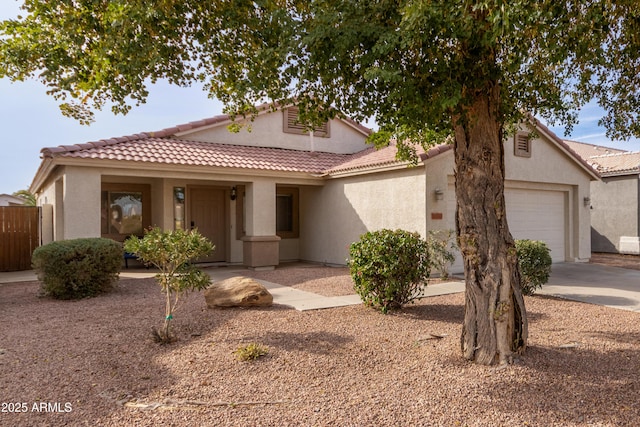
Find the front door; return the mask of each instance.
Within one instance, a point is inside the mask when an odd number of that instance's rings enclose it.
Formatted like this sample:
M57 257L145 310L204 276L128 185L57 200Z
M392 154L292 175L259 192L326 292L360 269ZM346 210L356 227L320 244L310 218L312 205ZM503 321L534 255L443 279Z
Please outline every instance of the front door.
M226 194L224 189L209 187L195 187L190 189L188 198L189 200L190 222L191 228L197 228L200 233L207 238L215 245L215 249L209 257L198 260L204 262L222 262L226 261L226 225L227 221L226 208Z

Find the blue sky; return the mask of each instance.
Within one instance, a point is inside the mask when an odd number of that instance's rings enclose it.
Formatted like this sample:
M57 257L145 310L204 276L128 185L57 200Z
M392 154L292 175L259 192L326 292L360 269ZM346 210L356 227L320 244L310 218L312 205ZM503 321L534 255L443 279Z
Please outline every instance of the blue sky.
M0 145L2 149L0 168L0 194L28 188L40 163L40 148L61 145L67 145L147 131L155 131L176 125L216 115L222 113L222 103L209 99L201 86L181 88L161 82L150 88L150 95L146 104L133 109L127 116L115 116L109 109L96 113L96 122L89 126L83 126L71 119L62 116L54 99L46 95L46 88L36 81L10 83L9 79L0 79ZM640 140L617 142L607 140L604 129L597 126L598 119L602 116L602 111L595 105L587 105L581 110L580 120L569 139L636 151L640 151ZM0 20L14 17L18 14L20 1L2 0L0 7ZM551 127L560 137L564 137L564 128Z

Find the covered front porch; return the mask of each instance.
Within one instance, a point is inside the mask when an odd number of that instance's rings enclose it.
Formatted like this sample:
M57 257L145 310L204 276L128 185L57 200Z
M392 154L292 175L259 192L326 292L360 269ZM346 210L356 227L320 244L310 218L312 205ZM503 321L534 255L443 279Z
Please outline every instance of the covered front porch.
M150 173L126 174L88 168L67 166L54 183L40 196L42 205L50 205L53 213L50 227L42 227L46 231L44 242L83 237L104 237L123 242L130 235L142 236L146 228L157 226L166 230L177 229L196 229L212 241L216 248L210 257L201 261L214 263L241 264L254 269L270 269L284 261L300 260L300 196L323 184L322 180L305 178L211 174L205 177L179 176L174 172L155 173L166 177L150 176Z

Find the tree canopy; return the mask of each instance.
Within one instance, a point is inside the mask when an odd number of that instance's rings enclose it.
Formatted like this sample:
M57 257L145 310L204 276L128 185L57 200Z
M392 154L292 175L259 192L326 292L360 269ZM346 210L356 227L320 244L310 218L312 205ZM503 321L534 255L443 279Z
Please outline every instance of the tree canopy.
M0 24L0 75L16 80L35 77L46 85L50 94L58 98L64 113L86 122L91 120L91 110L110 104L114 112L125 113L134 105L146 101L148 85L161 78L182 86L197 80L205 82L211 95L227 103L230 112L242 112L259 102L296 99L301 105L332 106L358 119L374 116L383 129L418 140L434 135L430 131L450 132L452 116L471 101L476 90L484 90L487 82L500 82L501 116L506 123L522 119L524 112L572 126L579 106L595 96L608 113L603 121L612 137L622 138L640 134L638 116L640 109L639 59L640 7L634 0L566 1L414 1L364 0L344 1L238 0L202 2L197 0L128 1L106 0L25 0L25 16Z

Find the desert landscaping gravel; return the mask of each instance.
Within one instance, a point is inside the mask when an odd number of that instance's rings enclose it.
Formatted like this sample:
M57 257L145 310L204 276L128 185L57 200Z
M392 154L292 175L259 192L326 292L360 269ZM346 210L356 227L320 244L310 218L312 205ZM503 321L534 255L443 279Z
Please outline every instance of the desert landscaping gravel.
M464 303L463 294L431 297L387 316L361 305L305 312L278 305L264 309L207 309L202 293L191 293L175 314L174 327L180 341L162 347L151 340L150 329L163 323L163 297L153 279L121 279L113 293L78 301L59 301L38 297L38 282L0 285L0 425L5 426L299 426L633 426L640 420L640 313L538 296L525 298L529 321L529 348L513 365L498 367L477 366L460 358L459 342ZM351 293L347 269L291 267L251 275L318 293ZM252 342L268 347L268 354L250 363L238 360L233 351Z

